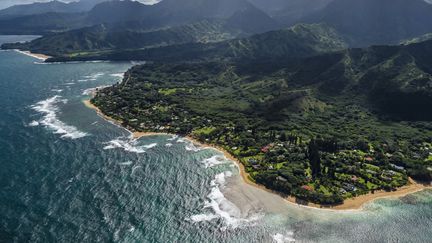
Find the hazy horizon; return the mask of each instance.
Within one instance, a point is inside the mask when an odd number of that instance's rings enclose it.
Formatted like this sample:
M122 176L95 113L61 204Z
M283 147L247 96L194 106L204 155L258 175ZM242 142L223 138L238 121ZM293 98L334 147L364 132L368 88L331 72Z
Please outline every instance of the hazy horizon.
M30 4L36 2L49 2L54 0L0 0L0 9L4 9L15 5ZM154 4L160 1L158 0L135 0L146 4ZM80 0L58 0L56 1L67 2L76 2ZM86 1L90 1L92 0L88 0Z

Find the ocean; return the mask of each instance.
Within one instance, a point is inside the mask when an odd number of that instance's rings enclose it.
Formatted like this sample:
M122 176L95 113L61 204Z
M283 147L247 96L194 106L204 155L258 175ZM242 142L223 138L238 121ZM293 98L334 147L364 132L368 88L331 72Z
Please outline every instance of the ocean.
M92 89L120 82L124 72L134 64L129 62L90 62L45 64L39 60L14 51L0 51L0 242L432 242L432 191L428 190L397 199L381 199L367 204L362 211L339 211L312 209L286 203L282 198L248 185L241 180L237 166L215 150L201 147L181 137L164 135L133 139L129 132L101 118L92 110L87 108L82 101L88 98ZM0 36L0 42L25 40L31 37L13 36Z

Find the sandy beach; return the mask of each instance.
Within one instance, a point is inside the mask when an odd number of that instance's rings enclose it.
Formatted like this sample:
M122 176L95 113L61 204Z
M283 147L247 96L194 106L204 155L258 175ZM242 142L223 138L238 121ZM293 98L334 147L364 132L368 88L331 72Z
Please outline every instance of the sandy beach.
M48 59L49 58L50 58L52 57L47 55L41 54L33 53L29 51L14 50L22 54L33 57L40 60L44 61Z
M279 193L269 189L252 181L249 176L245 169L244 165L236 158L223 148L210 144L202 143L190 136L185 137L190 140L194 143L201 146L211 148L221 152L230 160L234 161L237 165L240 171L240 174L245 183L246 183L262 190L276 194L283 197L287 202L303 207L328 210L361 210L365 204L373 201L378 199L389 198L397 198L401 197L427 189L432 189L432 186L418 183L409 177L409 184L400 188L395 191L388 192L383 190L358 196L357 197L345 200L343 204L332 206L322 205L311 203L300 203L296 198L291 196L287 197L284 197Z
M121 121L116 120L110 117L105 115L99 108L93 105L90 101L91 100L85 100L82 102L86 105L85 106L96 111L98 115L107 120L121 126Z
M191 136L186 136L186 139L199 146L216 150L223 153L226 158L235 162L239 169L241 177L244 182L252 186L280 196L284 198L288 203L302 207L323 210L344 210L348 211L357 210L362 210L364 205L377 199L390 198L398 198L427 189L432 189L431 185L420 184L409 177L409 184L400 188L395 191L388 192L386 191L375 191L374 193L370 193L353 198L345 200L343 204L331 206L300 202L296 198L291 196L287 197L283 197L280 193L276 192L256 183L251 180L242 163L230 153L220 146L204 143ZM88 100L83 100L84 104L88 107L96 111L102 118L121 126L121 121L116 120L103 114L99 108L95 106ZM137 139L148 136L165 135L176 135L162 132L135 132L131 131L133 137Z

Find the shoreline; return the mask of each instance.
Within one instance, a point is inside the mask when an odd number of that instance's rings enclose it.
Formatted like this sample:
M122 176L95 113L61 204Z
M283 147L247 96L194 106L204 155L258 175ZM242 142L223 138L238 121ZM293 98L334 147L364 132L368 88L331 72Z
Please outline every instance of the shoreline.
M204 148L208 148L213 149L224 154L227 159L233 161L239 169L239 174L245 183L254 187L282 197L286 202L292 205L304 208L322 210L337 211L341 212L346 211L356 211L363 210L365 205L379 199L394 198L398 198L428 189L432 189L432 185L427 185L419 183L410 178L409 179L409 184L405 186L401 187L394 191L388 192L383 190L372 192L352 198L344 200L343 204L337 205L322 205L311 203L307 203L299 202L299 200L292 196L284 196L277 192L267 188L254 182L249 178L249 174L247 173L243 164L229 152L220 146L201 142L189 135L184 137L191 141L191 142ZM134 139L137 139L148 136L167 135L177 135L173 134L160 132L141 132L131 131L121 125L121 121L112 118L102 113L100 109L91 103L89 98L83 101L85 106L96 111L97 114L108 121L124 128L129 131Z
M399 188L395 191L388 192L383 190L358 196L354 198L346 199L343 204L331 206L332 205L323 205L311 203L299 203L295 197L291 196L286 197L275 191L267 188L265 186L255 183L249 178L249 174L245 170L244 165L235 157L223 148L219 146L201 142L190 136L186 136L186 138L196 144L200 145L205 148L209 148L223 153L226 158L235 162L240 171L240 175L245 183L254 187L282 197L287 203L300 207L313 209L333 211L357 211L362 210L365 205L378 199L393 198L398 198L406 196L410 194L422 191L426 189L432 189L432 185L426 185L418 183L411 178L409 178L409 184ZM145 134L142 136L150 136Z
M16 49L15 50L16 52L32 57L38 59L42 61L46 61L48 59L52 57L50 56L42 54L34 53L33 53L29 51L24 51Z

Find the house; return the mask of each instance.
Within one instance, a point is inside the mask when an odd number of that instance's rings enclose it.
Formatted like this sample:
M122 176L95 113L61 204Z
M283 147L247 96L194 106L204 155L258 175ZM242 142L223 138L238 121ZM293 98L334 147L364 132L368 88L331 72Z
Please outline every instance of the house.
M279 176L275 179L277 180L285 182L287 182L287 179L283 178L285 177Z
M358 181L358 177L354 175L351 177L351 181L356 182Z
M369 157L365 157L365 161L370 162L374 161L373 160L373 158Z
M251 166L256 170L257 170L261 169L261 165L257 164L255 164Z
M261 152L265 153L270 152L268 151L276 145L273 143L270 144L261 148Z
M396 172L391 170L387 170L385 171L381 174L387 176L392 177L394 176L398 173Z
M255 159L251 158L247 160L249 161L248 162L251 164L256 164L259 162Z
M340 187L339 192L342 194L346 194L347 192L345 189L341 188Z
M342 185L343 189L345 189L347 191L356 191L357 189L355 186L349 183L343 183Z
M390 164L391 167L397 170L404 170L406 169L402 166L398 166L394 164Z

